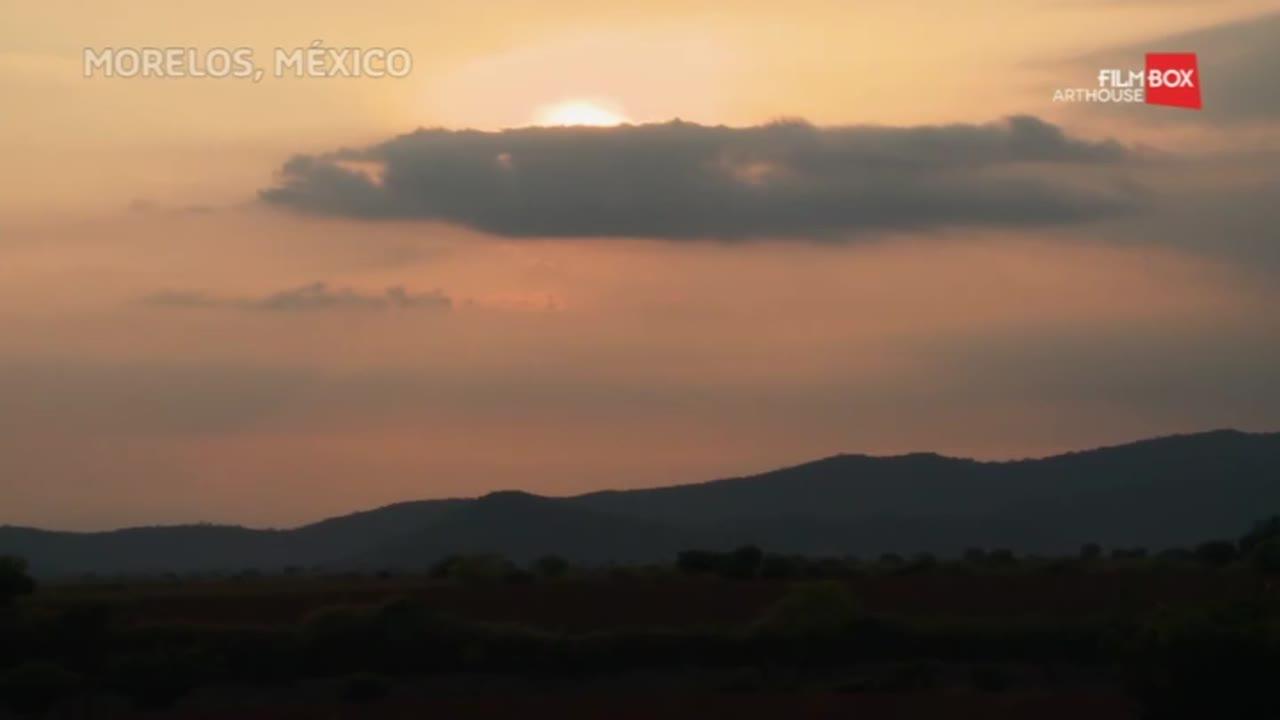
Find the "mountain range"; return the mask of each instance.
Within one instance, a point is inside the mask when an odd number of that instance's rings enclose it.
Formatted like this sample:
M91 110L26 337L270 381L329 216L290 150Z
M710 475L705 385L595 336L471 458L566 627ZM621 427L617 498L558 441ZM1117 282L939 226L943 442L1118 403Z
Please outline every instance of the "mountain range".
M79 533L0 525L0 553L26 557L37 576L269 570L293 567L340 569L421 569L450 554L492 552L522 563L547 554L558 554L576 563L666 562L686 548L727 549L751 542L771 552L872 557L885 552L955 555L972 546L1009 548L1021 553L1072 553L1083 543L1156 549L1240 536L1256 520L1280 512L1280 433L1257 434L1225 430L1160 438L1037 459L989 462L922 453L895 456L839 455L757 475L651 489L605 491L569 497L545 497L517 491L496 492L478 498L411 501L333 518L288 530L209 525L161 526Z

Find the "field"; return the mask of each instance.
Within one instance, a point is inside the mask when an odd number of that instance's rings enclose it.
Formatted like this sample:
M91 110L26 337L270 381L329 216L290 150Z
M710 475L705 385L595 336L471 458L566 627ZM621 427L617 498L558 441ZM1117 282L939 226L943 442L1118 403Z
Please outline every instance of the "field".
M458 558L427 573L240 575L225 577L90 579L46 584L5 610L2 686L11 713L55 717L296 718L329 717L662 717L1077 718L1194 717L1210 708L1273 709L1263 678L1276 659L1275 621L1280 608L1264 574L1240 560L1221 566L1150 559L991 562L798 564L782 577L743 572L731 562L710 570L692 565L575 569L557 565L524 570L490 557Z
M120 582L52 586L37 598L52 607L104 603L116 608L122 621L132 623L187 622L221 625L266 625L300 622L315 611L334 606L374 606L394 599L413 598L444 614L470 620L525 624L545 629L592 631L629 627L733 626L751 622L792 588L793 580L734 580L666 575L654 577L602 576L544 582L465 583L414 576L289 577L175 581ZM1226 603L1248 598L1257 590L1257 578L1247 573L1144 572L1113 570L1078 574L980 573L941 572L840 578L866 612L873 614L964 618L1052 617L1071 618L1149 611L1158 607Z

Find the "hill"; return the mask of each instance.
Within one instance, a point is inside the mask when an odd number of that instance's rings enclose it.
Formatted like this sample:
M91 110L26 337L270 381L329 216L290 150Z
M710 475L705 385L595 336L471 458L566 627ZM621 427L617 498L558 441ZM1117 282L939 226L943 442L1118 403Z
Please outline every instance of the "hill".
M1005 547L1021 552L1069 552L1086 542L1155 548L1195 543L1209 537L1235 537L1257 518L1280 511L1280 435L1218 431L1162 438L1032 460L981 462L923 453L889 457L841 455L753 476L651 489L610 491L554 499L518 492L493 493L480 498L408 502L331 519L289 530L261 530L221 526L146 527L98 533L73 533L0 526L0 554L24 555L38 574L189 572L324 566L329 568L424 567L445 555L462 552L497 552L521 562L551 552L581 563L668 561L678 549L694 546L727 548L750 542L777 552L873 556L883 552L956 554L970 546Z

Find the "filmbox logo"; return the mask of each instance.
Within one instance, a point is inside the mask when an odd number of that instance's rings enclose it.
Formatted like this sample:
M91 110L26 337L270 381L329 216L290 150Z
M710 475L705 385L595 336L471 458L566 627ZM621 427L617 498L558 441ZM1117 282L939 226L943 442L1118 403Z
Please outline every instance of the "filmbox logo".
M1096 88L1057 88L1053 95L1053 102L1078 103L1148 104L1200 110L1202 106L1201 84L1196 53L1146 53L1145 69L1102 68L1096 74Z
M1145 65L1146 92L1145 96L1147 104L1161 105L1194 109L1201 109L1202 105L1197 58L1195 53L1147 53Z

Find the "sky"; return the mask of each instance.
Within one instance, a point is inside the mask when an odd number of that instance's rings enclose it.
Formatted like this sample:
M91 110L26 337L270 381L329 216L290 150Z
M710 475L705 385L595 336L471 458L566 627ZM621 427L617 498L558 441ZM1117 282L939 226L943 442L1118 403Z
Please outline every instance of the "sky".
M986 459L1020 458L1212 428L1280 430L1280 25L1280 3L1248 0L977 0L973 2L439 2L0 2L0 387L0 523L80 530L198 521L281 527L408 499L479 495L506 487L553 495L690 482L756 472L843 452L881 454L926 451ZM1204 108L1054 102L1054 89L1096 87L1099 68L1136 68L1150 51L1197 52ZM250 48L264 78L85 77L84 50L109 48ZM273 77L273 52L316 47L407 50L413 67L404 77Z

